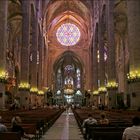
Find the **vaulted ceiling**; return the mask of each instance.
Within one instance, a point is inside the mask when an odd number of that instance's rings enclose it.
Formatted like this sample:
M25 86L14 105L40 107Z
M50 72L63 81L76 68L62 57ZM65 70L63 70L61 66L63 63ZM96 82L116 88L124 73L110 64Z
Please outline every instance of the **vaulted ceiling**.
M88 6L87 2L86 5L82 2L84 1L76 0L52 0L48 5L46 17L46 21L47 19L46 23L49 24L57 17L61 15L65 15L66 11L70 11L71 13L75 13L76 15L81 17L81 19L82 17L84 21L87 21L87 24L90 20L90 16L91 10L90 12L91 8L89 4Z
M91 38L92 22L92 14L93 12L91 6L92 6L89 0L51 0L48 5L45 16L44 23L45 30L47 34L48 40L51 41L51 39L55 37L56 29L57 31L58 27L64 23L69 22L75 24L79 28L81 32L84 36L83 40L86 41ZM82 38L81 40L81 44L83 44ZM54 41L54 44L58 43Z

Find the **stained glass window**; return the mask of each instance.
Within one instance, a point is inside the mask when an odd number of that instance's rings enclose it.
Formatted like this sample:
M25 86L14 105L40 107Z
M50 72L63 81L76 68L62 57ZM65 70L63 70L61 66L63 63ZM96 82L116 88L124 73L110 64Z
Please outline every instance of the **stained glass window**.
M71 84L72 86L74 84L73 77L69 76L68 75L65 79L65 85Z
M69 73L74 70L74 67L72 65L68 65L64 68L66 73Z
M61 89L62 85L62 76L61 69L58 69L57 74L57 89Z
M66 24L62 24L57 30L56 35L57 39L60 43L61 44L65 46L72 46L76 44L79 40L80 38L80 34L81 36L79 28L75 25L70 23L64 23Z
M105 45L104 50L104 61L108 60L107 59L107 47Z
M97 61L99 64L100 60L100 54L98 49L97 54ZM104 54L104 61L108 60L107 59L107 51L105 49Z
M81 73L79 67L76 71L77 83L77 88L80 88L81 86L80 82L81 84Z

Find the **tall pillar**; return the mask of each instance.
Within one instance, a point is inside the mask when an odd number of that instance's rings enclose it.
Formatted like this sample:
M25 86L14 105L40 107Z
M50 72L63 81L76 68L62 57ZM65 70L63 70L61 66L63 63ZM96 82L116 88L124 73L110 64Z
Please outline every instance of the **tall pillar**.
M103 89L107 89L105 87L105 68L104 53L104 36L103 27L103 23L101 18L102 16L100 15L99 19L98 34L99 49L99 74L100 86L99 84L100 88L99 86L100 103L103 105L105 105L105 95L106 91L102 91Z
M98 88L98 69L97 54L97 50L98 46L97 48L98 44L98 27L96 24L95 35L95 39L93 39L94 43L93 41L93 92L94 90L93 95L93 102L95 106L98 106L98 99L99 97L97 92Z
M90 52L90 66L91 64L90 69L90 78L91 78L90 82L91 80L90 85L91 93L90 100L90 104L93 104L93 96L92 92L93 88L93 40L92 42Z
M6 77L5 78L6 74L6 55L7 39L7 15L8 1L6 0L0 0L0 106L1 110L3 108L4 110L5 106L5 85L2 77L4 76L5 79Z
M114 1L112 0L108 0L107 3L107 31L108 47L108 52L107 65L108 81L107 85L108 91L108 107L113 108L111 107L116 107L117 100L116 96L117 98L117 89L116 76L115 59L115 40L114 36L115 32L114 27L114 14L113 16L114 8Z
M44 58L43 54L44 48L43 41L43 37L40 32L39 37L39 45L38 43L39 51L39 66L38 70L39 76L38 85L38 87L41 91L43 84L43 56Z
M39 57L38 72L38 93L40 96L40 98L44 98L43 101L44 104L45 100L44 102L45 97L41 94L44 94L43 87L44 89L43 85L44 87L43 83L43 79L44 75L43 71L44 67L44 44L43 29L43 19L42 21L43 13L43 9L42 7L43 1L37 1L39 2L38 5L39 12L38 15L38 20L39 28L38 32L39 30L38 35L38 51ZM39 6L40 4L40 8Z
M129 75L131 80L132 78L132 82L130 79L129 86L129 91L131 99L131 108L136 109L139 107L140 107L140 81L139 83L140 75L140 38L139 40L140 32L140 1L138 0L129 0L127 1L128 23L128 39L129 57L130 58L129 61L130 68Z
M43 69L44 65L43 67L44 61L44 39L42 34L40 32L39 36L38 40L39 38L38 42L39 40L38 44L39 54L39 60L38 75L38 90L40 91L44 90L43 87Z
M19 87L20 93L20 99L21 107L23 107L23 106L27 108L28 108L29 104L29 95L30 97L29 90L30 87L29 82L29 55L30 39L30 1L26 0L23 0L22 3L22 32L22 39L21 56L21 64L20 71L21 69L20 74L20 83Z
M38 19L37 12L36 10L33 14L32 12L33 16L31 17L32 21L31 19L32 31L32 43L30 51L31 58L30 63L30 79L31 77L30 81L31 89L30 88L31 99L31 103L32 107L34 105L36 105L36 98L38 91L37 75L38 76L37 72L39 61L37 57L39 57L38 48Z
M42 90L43 86L43 75L44 61L44 44L45 46L44 42L43 31L42 25L43 27L43 25L42 21L40 24L40 28L38 36L38 46L39 56L39 60L38 75L38 86L39 90ZM39 10L42 11L42 9ZM41 15L42 17L42 12Z

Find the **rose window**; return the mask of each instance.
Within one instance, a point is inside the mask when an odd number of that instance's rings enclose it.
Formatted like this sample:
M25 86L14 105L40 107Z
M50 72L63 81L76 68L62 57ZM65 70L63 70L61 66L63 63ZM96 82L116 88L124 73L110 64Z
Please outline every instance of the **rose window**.
M66 24L62 24L57 30L56 35L58 41L61 45L68 46L72 46L76 44L79 40L80 38L80 34L81 36L79 28L75 25L70 23L64 23Z

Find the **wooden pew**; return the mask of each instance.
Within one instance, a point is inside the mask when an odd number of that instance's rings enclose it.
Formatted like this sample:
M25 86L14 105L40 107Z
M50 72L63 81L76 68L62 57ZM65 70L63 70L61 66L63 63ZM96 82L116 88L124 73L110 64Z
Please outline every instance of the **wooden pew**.
M21 138L20 133L12 132L3 132L1 133L0 134L0 140L21 140Z
M122 140L119 138L122 138L122 134L125 128L126 127L116 127L104 126L100 127L98 126L94 126L88 125L86 129L87 129L86 132L87 132L85 137L89 139L91 138L95 140L97 139L98 140Z
M11 119L15 116L20 116L22 121L22 123L21 125L27 134L31 134L35 135L35 139L39 139L48 129L55 121L60 115L64 110L56 109L38 109L40 110L17 111L8 111L4 112L0 111L0 115L2 116L4 124L6 125L9 131L9 132L13 134L14 133L10 132L11 130ZM8 140L6 137L4 140ZM9 135L11 134L8 134L9 138L10 137ZM2 140L1 137L0 140ZM15 140L17 139L12 139Z
M96 131L98 132L94 131L93 133L95 133L93 135L95 136L91 138L94 140L121 140L122 138L122 133L124 133L120 131L108 132L109 131L100 132Z

